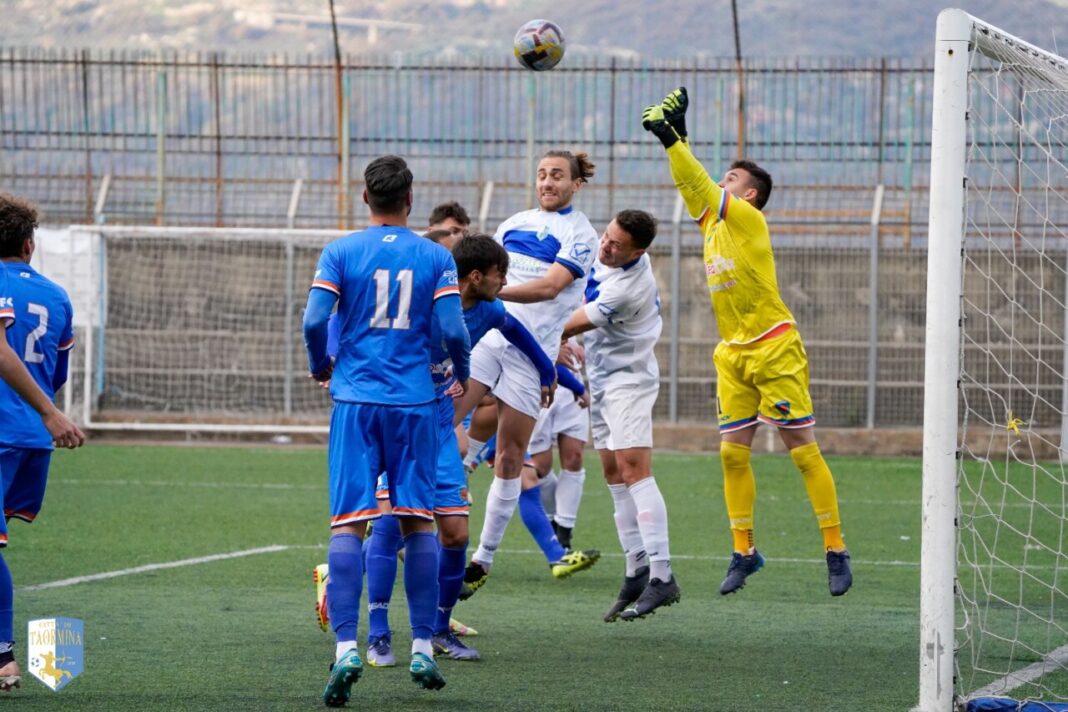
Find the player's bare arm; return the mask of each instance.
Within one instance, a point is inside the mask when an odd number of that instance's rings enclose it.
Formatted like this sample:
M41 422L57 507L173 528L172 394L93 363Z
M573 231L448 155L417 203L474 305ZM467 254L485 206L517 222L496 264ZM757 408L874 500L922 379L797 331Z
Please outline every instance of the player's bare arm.
M524 284L504 287L499 294L499 298L506 301L522 303L531 303L551 300L555 298L575 279L574 275L569 269L558 263L554 263L549 268L545 275Z
M581 333L589 331L597 327L591 322L584 307L575 310L565 325L563 333L563 338L567 339Z

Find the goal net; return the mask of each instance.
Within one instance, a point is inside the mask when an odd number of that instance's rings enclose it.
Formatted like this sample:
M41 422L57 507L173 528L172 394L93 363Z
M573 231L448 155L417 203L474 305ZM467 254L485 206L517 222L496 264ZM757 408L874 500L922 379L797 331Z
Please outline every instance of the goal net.
M94 429L249 433L326 432L330 406L329 394L308 379L300 323L309 285L321 248L341 233L330 231L74 226L70 241L86 246L77 290L83 293L84 331L80 355L82 420Z
M939 15L934 86L925 381L920 711L1019 709L1029 700L1045 701L1033 709L1068 709L1068 666L1068 471L1065 467L1068 386L1068 62L954 9Z

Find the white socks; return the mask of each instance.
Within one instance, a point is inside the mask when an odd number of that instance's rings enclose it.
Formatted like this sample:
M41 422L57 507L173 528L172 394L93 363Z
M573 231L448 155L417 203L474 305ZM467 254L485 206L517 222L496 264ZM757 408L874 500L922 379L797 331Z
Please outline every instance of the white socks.
M488 568L492 564L495 551L499 547L507 526L515 511L521 491L521 478L507 480L495 476L488 493L483 527L480 537L479 547L471 559Z
M422 653L433 660L433 651L432 644L430 639L426 639L414 638L412 644L411 651L413 656L417 653Z
M583 468L578 471L561 470L556 490L556 513L554 519L559 525L570 528L574 528L579 507L581 501L586 473Z
M671 577L667 514L665 502L654 478L651 475L628 488L637 511L637 524L650 561L650 577L667 582Z
M557 474L553 469L548 474L540 480L540 488L542 503L547 515L551 518L556 514L556 496L558 480Z
M351 650L358 650L358 644L356 640L350 640L346 641L337 641L336 645L335 662L339 661L344 654Z
M646 564L647 559L643 542L637 521L637 511L633 499L626 486L622 484L609 484L608 487L612 496L615 508L614 518L616 523L617 533L626 558L626 576L631 577L635 575L638 569Z
M479 455L485 447L485 442L477 440L469 435L468 438L468 449L463 461L464 466L470 469L477 460Z

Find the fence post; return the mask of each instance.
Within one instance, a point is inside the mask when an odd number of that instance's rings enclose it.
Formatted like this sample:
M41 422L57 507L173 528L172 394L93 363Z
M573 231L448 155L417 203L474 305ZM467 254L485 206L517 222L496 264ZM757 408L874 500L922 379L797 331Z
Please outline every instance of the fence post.
M906 121L908 125L906 136L905 165L904 176L904 221L905 225L904 238L904 247L907 251L911 247L913 180L913 147L915 128L915 80L910 80L907 91L906 114Z
M341 120L341 184L344 228L346 229L353 224L353 212L351 194L351 172L350 117L351 76L347 73L343 77Z
M485 233L486 229L486 225L490 208L494 189L494 181L487 181L484 186L480 203L478 218L478 225L479 232Z
M216 205L215 225L220 228L224 223L224 192L221 129L221 99L220 76L219 53L214 51L211 55L211 99L213 111L215 157L215 183Z
M869 280L870 284L868 370L866 427L871 430L875 425L875 414L878 356L878 286L879 264L879 234L885 186L881 183L876 186L870 220L870 253Z
M105 209L111 182L111 174L107 173L103 178L93 211L93 222L98 225L103 225L106 221L106 216Z
M85 164L85 185L86 215L87 219L91 218L93 207L93 177L91 148L92 144L90 130L89 80L88 76L89 50L83 50L81 55L82 81L82 107L83 111L82 122L82 128L84 136Z
M165 197L165 157L167 102L167 73L162 67L162 57L161 66L157 73L156 120L157 125L156 180L155 219L156 225L162 225L164 221Z
M670 345L670 365L669 418L672 423L678 422L680 329L681 297L681 224L684 202L680 192L676 197L672 220L673 227L671 249L672 258L671 273L671 298Z
M295 251L292 235L286 237L285 250L286 262L285 281L284 356L283 407L284 415L288 418L292 413L292 384L294 376L294 331L295 327L294 318L295 305L294 300L294 287ZM295 185L294 194L297 195L297 186Z
M534 142L536 95L536 87L533 72L527 78L527 92L528 104L526 150L526 167L528 188L527 193L527 208L532 209L535 205L535 185Z
M295 222L302 194L303 178L299 178L295 180L291 193L290 201L287 211L287 227L292 231L295 227Z
M616 188L616 161L615 157L616 135L616 96L617 62L616 58L612 56L610 68L609 134L609 142L608 146L609 154L608 216L614 216L614 196Z

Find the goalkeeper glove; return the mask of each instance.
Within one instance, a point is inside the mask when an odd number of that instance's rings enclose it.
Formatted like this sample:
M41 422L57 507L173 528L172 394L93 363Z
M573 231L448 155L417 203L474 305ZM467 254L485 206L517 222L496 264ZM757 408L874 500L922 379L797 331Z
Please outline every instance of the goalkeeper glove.
M661 105L665 118L675 131L683 142L687 142L687 132L685 120L685 114L688 108L688 95L685 87L680 87L666 95Z
M678 142L679 136L666 119L662 105L658 105L647 106L642 115L642 125L644 129L653 133L661 142L666 149Z

